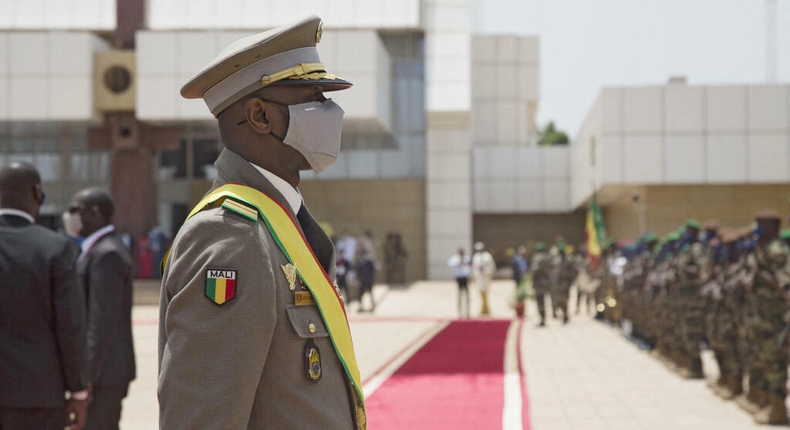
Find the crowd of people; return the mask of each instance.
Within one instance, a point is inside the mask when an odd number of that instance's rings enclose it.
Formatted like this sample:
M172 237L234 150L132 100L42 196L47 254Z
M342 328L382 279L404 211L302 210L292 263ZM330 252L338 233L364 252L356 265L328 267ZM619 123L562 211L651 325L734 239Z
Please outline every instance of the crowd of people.
M623 327L627 333L647 347L671 368L687 378L704 378L700 351L706 347L713 352L721 374L712 386L714 392L726 399L737 399L738 404L753 414L757 423L788 424L785 400L787 394L788 338L790 331L790 305L788 299L790 284L790 230L780 231L781 217L773 211L756 212L753 226L741 228L724 227L714 220L703 222L689 220L679 229L660 238L648 232L635 243L622 247L611 241L605 244L602 263L593 272L602 281L595 293L598 314L603 319Z
M561 318L565 324L570 320L568 305L573 283L577 283L579 297L586 294L592 282L586 281L586 258L583 247L577 248L567 245L559 236L556 242L549 250L542 242L535 243L533 253L528 256L526 246L520 246L513 256L510 265L515 286L515 306L518 312L525 298L532 297L536 299L540 317L539 327L546 327L546 302L550 303L550 307L553 318ZM481 297L481 308L478 315L485 316L490 314L488 297L491 281L497 269L495 259L482 242L476 242L472 256L466 255L465 250L460 249L450 257L447 264L451 267L459 289L458 298L458 317L469 317L469 279Z
M373 290L376 272L380 265L377 254L377 243L372 233L368 230L357 239L345 229L335 243L336 271L337 284L346 302L350 303L355 297L359 299L361 312L374 312L376 305ZM369 305L365 306L363 300L367 295L369 299Z
M33 165L23 162L14 162L0 170L0 321L0 417L0 429L43 430L117 429L121 415L121 404L136 373L131 321L133 265L129 251L112 224L114 205L108 193L95 189L82 190L74 196L66 216L68 231L82 239L78 245L67 237L35 224L35 218L45 199L39 173Z

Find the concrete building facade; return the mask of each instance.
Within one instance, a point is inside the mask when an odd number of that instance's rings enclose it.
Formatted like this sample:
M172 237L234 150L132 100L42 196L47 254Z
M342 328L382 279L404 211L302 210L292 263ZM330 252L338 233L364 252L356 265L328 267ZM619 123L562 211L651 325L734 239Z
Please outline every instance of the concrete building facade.
M325 19L325 32L318 49L327 68L356 84L352 90L330 95L345 109L343 149L338 162L319 176L306 171L300 188L313 213L336 233L346 229L356 235L370 229L382 244L389 233L399 234L407 255L406 280L450 277L446 259L460 247L468 250L474 240L483 240L497 255L528 240L551 241L558 232L570 242L582 241L585 206L594 190L599 193L610 232L621 238L633 238L642 230L666 231L686 217L718 217L725 222L744 224L752 208L767 206L782 210L790 176L790 91L787 86L689 86L682 82L639 88L604 88L570 146L537 147L541 51L538 37L472 35L470 0L323 0L284 2L241 0L78 0L73 7L56 0L6 0L0 13L0 165L13 160L30 160L41 169L49 200L41 213L54 226L74 191L91 185L111 189L119 207L118 228L139 237L158 225L173 234L217 174L212 164L222 147L215 122L202 100L182 100L178 89L228 42L314 13Z
M790 186L790 86L761 84L718 86L688 85L684 78L675 78L664 86L603 88L571 146L572 187L571 204L575 207L584 206L596 189L610 234L620 239L633 239L646 230L664 233L677 228L685 218L716 219L729 226L749 225L755 211L768 208L786 215Z

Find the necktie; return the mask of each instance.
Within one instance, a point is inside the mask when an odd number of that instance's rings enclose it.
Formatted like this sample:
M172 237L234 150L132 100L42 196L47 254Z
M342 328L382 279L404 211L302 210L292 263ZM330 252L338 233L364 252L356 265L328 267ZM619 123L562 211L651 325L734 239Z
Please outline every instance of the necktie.
M331 247L324 246L324 237L319 230L320 227L310 214L304 204L302 204L296 216L306 239L312 250L325 271L329 272L329 263L331 259Z

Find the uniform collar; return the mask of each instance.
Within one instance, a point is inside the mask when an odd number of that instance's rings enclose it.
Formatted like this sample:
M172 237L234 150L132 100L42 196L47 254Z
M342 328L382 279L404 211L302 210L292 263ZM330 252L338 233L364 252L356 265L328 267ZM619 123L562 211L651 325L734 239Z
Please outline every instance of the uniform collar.
M32 224L34 224L35 220L33 216L26 212L17 209L7 208L2 208L0 211L0 216L10 215L15 216L21 217L27 220Z
M270 172L252 163L250 163L253 167L271 183L283 196L292 210L294 214L298 213L301 207L303 199L299 191L285 180Z
M110 224L96 231L87 237L80 245L81 249L81 257L88 253L95 244L104 236L115 230L114 225Z

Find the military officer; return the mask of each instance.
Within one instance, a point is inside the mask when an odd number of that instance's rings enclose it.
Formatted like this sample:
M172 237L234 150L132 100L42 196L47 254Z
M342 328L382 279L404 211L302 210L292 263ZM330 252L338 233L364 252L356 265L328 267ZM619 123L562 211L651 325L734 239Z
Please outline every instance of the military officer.
M306 207L298 190L300 171L311 169L319 174L336 160L340 147L343 110L323 93L350 88L351 83L327 72L315 49L323 34L320 18L312 16L297 23L240 39L230 45L180 89L183 98L202 98L217 120L224 148L215 163L218 173L211 190L195 208L179 232L163 264L164 271L160 302L158 391L161 429L365 429L366 421L358 368L340 294L332 281L335 274L333 245Z
M533 286L535 291L538 310L539 310L540 320L538 327L545 327L546 312L545 311L545 301L548 295L550 297L552 276L552 266L551 257L546 251L544 243L537 243L532 257L532 261L530 265L533 268L532 277Z
M572 257L572 250L563 242L559 242L556 246L557 252L554 257L553 266L553 285L552 304L555 310L561 310L563 314L563 323L567 324L569 320L568 305L571 285L577 274L575 262Z

